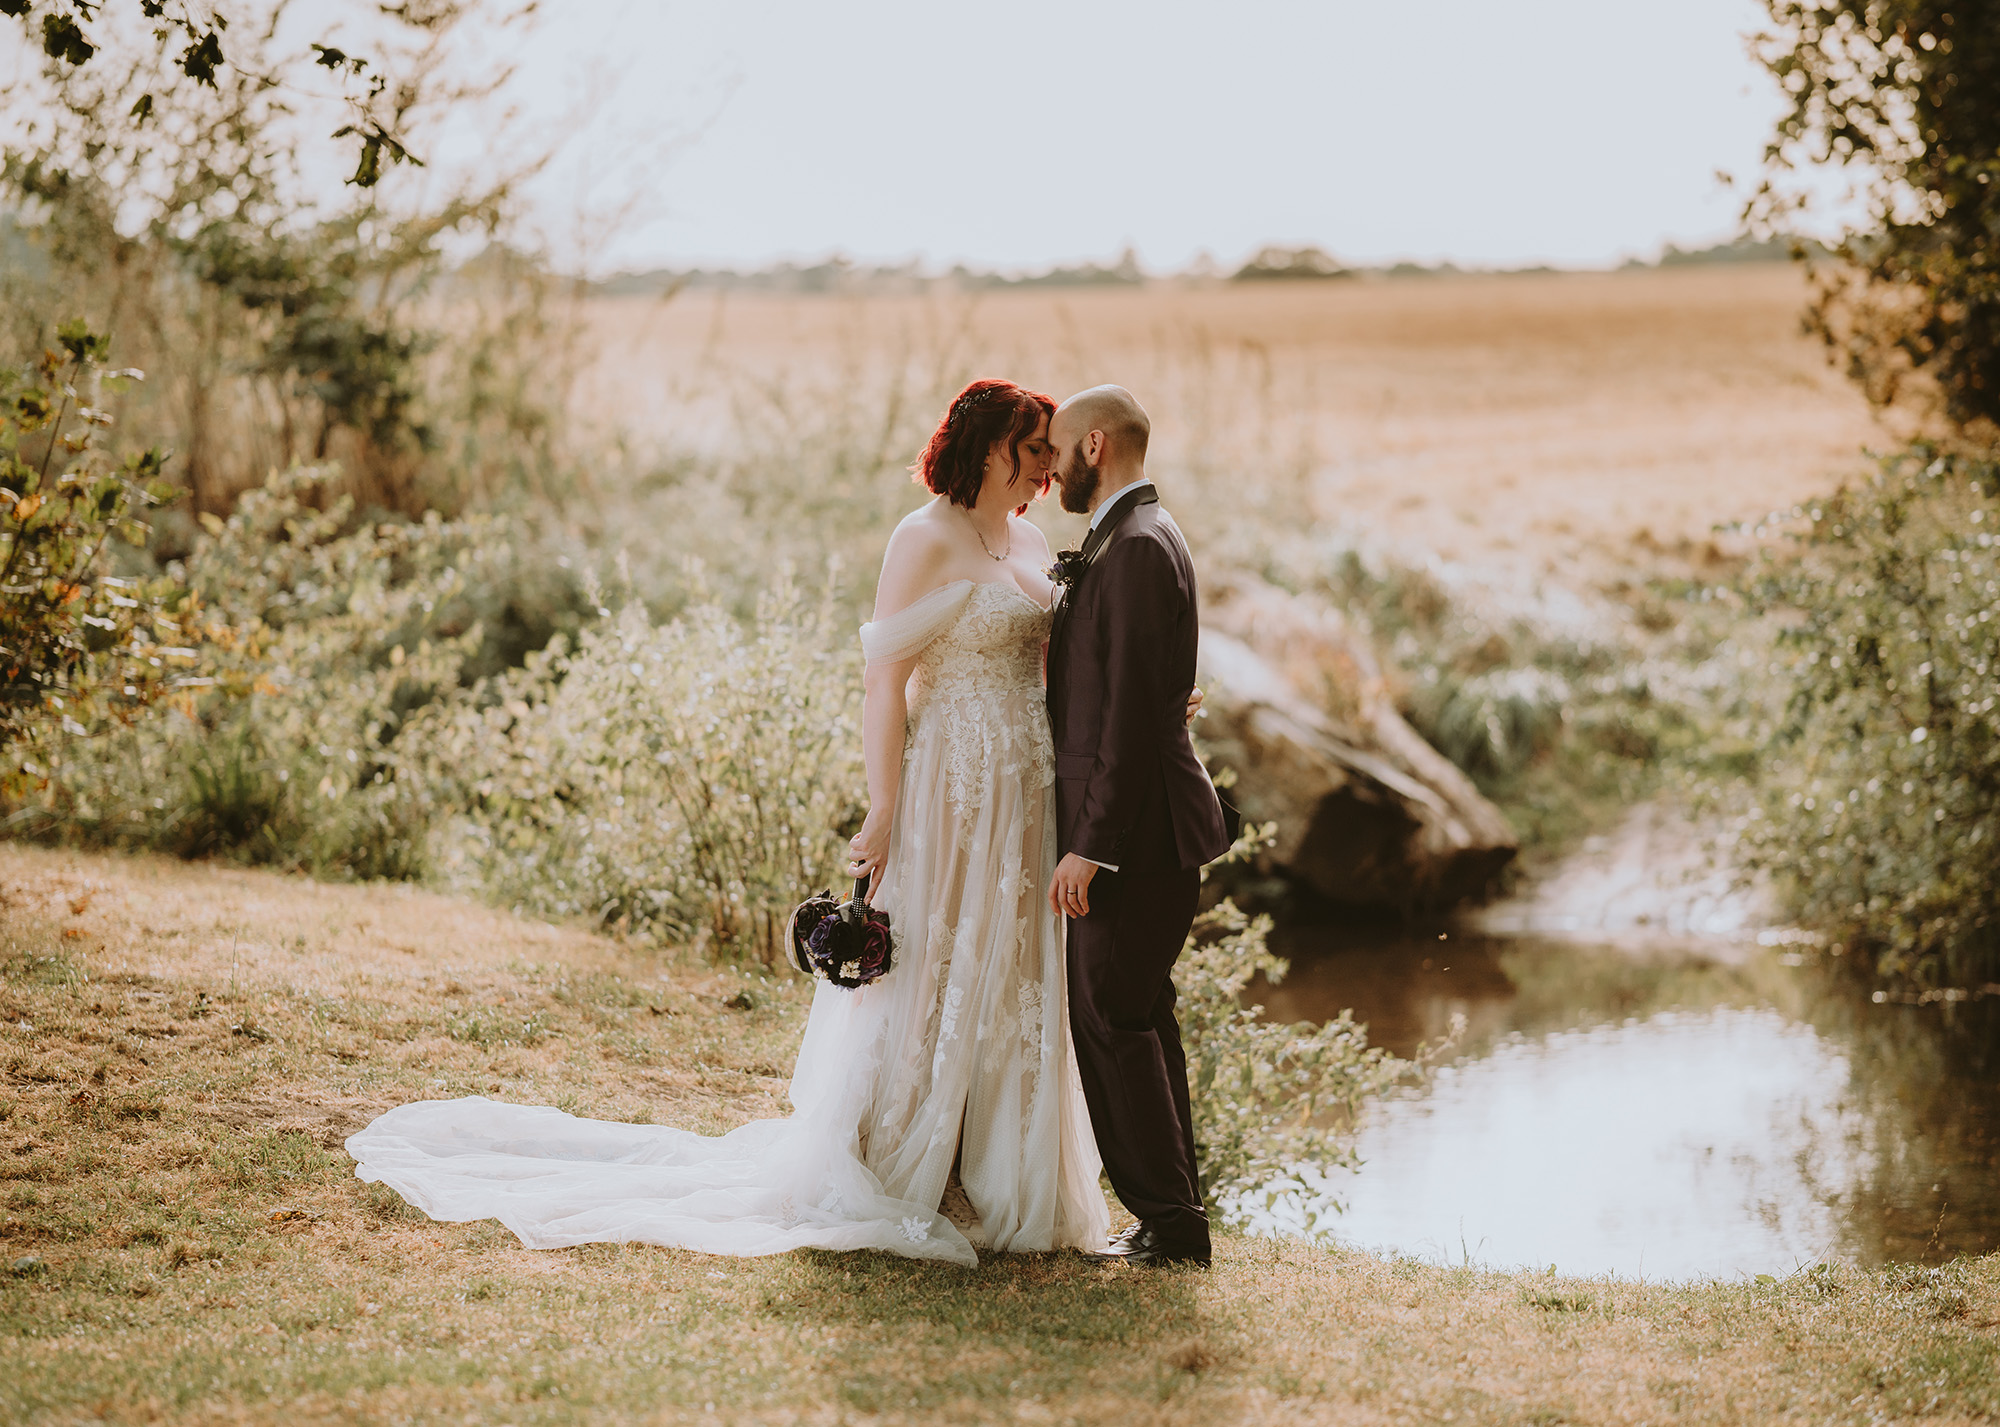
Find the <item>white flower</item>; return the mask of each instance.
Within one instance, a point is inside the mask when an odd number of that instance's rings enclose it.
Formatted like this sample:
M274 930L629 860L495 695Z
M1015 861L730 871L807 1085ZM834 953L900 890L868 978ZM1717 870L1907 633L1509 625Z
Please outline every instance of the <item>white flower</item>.
M903 1218L901 1225L901 1231L906 1240L913 1244L925 1242L929 1236L928 1226L925 1221L914 1216Z

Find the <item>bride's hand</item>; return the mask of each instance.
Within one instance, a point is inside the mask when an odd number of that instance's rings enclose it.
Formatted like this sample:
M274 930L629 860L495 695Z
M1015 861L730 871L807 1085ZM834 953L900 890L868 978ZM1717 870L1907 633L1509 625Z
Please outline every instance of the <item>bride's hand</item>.
M1187 726L1191 727L1192 723L1201 713L1204 702L1204 695L1202 690L1198 685L1191 690L1187 703L1185 718Z
M861 828L850 841L850 856L847 866L848 876L855 878L867 876L871 878L870 892L878 881L885 862L890 840L891 818L872 809L865 818Z

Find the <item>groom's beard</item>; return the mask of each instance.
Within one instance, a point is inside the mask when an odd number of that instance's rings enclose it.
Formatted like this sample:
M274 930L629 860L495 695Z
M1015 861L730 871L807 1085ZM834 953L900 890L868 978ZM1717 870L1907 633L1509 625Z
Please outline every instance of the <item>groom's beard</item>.
M1085 464L1080 443L1069 455L1058 475L1059 503L1064 511L1074 514L1087 514L1098 491L1102 476L1102 467Z

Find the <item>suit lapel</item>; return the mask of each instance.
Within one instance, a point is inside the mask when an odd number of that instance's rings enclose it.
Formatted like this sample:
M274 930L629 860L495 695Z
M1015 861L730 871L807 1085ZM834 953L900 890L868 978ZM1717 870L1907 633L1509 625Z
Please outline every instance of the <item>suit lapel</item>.
M1157 488L1150 481L1126 493L1094 530L1090 532L1081 548L1086 558L1092 558L1129 514L1140 505L1158 502Z
M1079 549L1085 561L1083 574L1079 575L1078 582L1087 575L1090 567L1117 527L1140 505L1158 502L1157 488L1149 482L1125 494L1105 517L1088 534ZM1058 589L1050 636L1051 662L1067 620L1074 587L1066 586Z

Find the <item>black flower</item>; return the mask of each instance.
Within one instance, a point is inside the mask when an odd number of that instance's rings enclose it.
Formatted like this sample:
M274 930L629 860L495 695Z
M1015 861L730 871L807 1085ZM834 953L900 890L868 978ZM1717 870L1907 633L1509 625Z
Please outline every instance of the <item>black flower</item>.
M1063 588L1070 589L1076 585L1088 567L1088 559L1080 549L1066 549L1057 553L1054 563L1045 572L1050 579Z
M820 921L808 937L807 954L814 976L849 989L872 983L892 969L893 946L888 915L862 902L849 913L846 907Z

